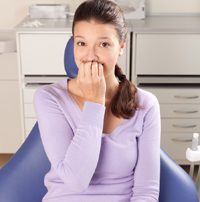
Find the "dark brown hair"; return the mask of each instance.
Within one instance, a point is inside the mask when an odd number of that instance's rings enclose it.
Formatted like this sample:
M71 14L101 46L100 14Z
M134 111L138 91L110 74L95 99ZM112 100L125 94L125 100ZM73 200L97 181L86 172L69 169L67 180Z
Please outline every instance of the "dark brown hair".
M123 13L119 6L114 2L110 0L88 0L79 5L75 13L72 28L72 33L74 33L74 27L77 22L82 21L89 21L93 19L99 21L103 23L110 24L114 25L119 37L119 41L125 41L128 32L126 23L124 18ZM134 84L127 79L125 74L122 71L120 67L116 63L115 70L115 75L119 81L119 86L118 90L114 96L111 101L111 110L113 114L118 117L122 117L127 119L131 118L134 114L138 106L137 101L136 95L137 89Z

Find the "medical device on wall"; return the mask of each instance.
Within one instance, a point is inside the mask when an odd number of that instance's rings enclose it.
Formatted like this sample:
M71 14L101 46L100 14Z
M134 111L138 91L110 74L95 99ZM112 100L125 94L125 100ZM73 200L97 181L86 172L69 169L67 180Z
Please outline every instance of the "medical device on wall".
M145 17L145 0L115 0L117 4L121 7L124 13L125 19L144 19Z

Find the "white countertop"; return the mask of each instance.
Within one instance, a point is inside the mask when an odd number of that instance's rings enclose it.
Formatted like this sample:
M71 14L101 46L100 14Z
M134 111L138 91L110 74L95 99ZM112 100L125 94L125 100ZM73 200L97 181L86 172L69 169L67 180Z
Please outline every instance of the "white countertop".
M127 20L128 26L130 31L138 33L167 33L165 32L174 33L200 33L200 16L150 16L152 17L147 17L143 20ZM27 17L15 27L16 31L67 31L71 32L72 22L67 19L30 19L30 17Z
M67 31L71 32L72 22L67 19L31 19L29 16L27 17L15 27L15 30L18 31Z
M163 33L170 32L170 33L174 32L175 33L200 33L200 16L153 16L145 18L145 20L132 20L128 21L129 26L130 26L132 31L134 32L141 33Z

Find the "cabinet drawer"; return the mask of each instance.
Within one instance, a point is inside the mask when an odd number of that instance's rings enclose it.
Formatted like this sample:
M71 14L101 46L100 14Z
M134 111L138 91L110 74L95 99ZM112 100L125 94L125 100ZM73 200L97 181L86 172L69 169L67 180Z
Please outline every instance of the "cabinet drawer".
M161 117L164 118L195 118L199 118L200 116L200 105L179 104L162 104L160 105L161 113Z
M24 103L33 103L33 100L34 94L37 89L37 87L32 87L28 88L29 87L23 89L23 93Z
M184 104L188 103L188 104L192 103L196 104L200 103L200 88L181 88L157 87L153 87L155 88L150 87L146 87L142 89L144 89L152 93L158 98L160 104L161 103L183 103Z
M25 75L65 75L64 64L63 57L64 59L64 52L67 42L71 36L71 34L69 33L33 33L27 34L22 33L24 34L19 34L19 42L20 46L19 48L21 63L22 73Z
M200 59L199 55L200 49L200 34L172 34L166 33L168 34L137 34L136 39L136 74L143 75L200 75Z
M186 159L185 154L187 148L191 146L192 136L192 134L190 133L162 133L161 144L161 148L165 150L169 155L171 157L175 160L181 160L181 161Z
M34 105L32 104L24 104L24 112L25 118L36 118L35 110L34 109Z
M163 118L161 119L162 125L162 132L188 132L192 133L196 132L200 132L200 123L199 119L163 119Z
M36 122L37 121L36 118L26 118L25 121L25 128L26 136L28 136L28 135L32 129Z

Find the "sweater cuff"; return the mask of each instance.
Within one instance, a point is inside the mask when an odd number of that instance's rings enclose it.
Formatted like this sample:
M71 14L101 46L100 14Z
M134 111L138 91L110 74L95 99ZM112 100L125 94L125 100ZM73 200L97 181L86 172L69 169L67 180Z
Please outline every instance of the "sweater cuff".
M97 103L89 101L86 101L83 108L81 122L82 124L86 124L98 127L102 129L103 129L104 118L105 110L105 106L102 104Z

